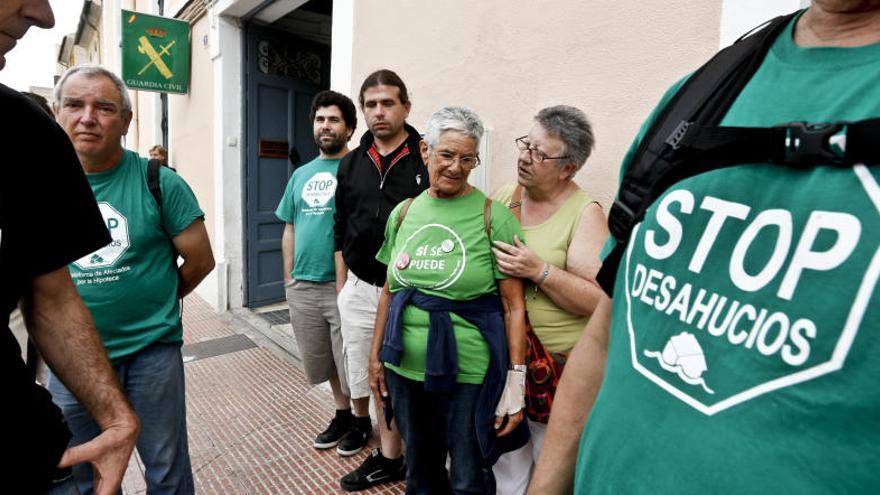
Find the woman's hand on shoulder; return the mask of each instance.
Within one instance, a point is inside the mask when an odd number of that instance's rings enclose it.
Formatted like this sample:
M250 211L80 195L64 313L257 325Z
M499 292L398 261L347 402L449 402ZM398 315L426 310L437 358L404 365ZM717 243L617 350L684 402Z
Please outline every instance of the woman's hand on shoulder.
M493 253L496 258L499 271L509 276L536 281L541 274L544 266L544 261L518 238L518 236L514 236L514 244L510 244L500 241L493 241Z

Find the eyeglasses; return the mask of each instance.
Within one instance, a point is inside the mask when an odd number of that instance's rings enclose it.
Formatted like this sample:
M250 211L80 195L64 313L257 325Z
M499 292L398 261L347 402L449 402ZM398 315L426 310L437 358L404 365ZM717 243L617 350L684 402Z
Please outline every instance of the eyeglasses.
M527 140L527 136L523 136L515 139L516 145L520 152L528 151L530 156L530 160L535 163L541 163L547 160L557 160L571 158L568 155L555 157L549 157L545 154L536 148L531 148L531 143Z
M444 151L431 151L438 159L439 164L445 167L452 166L457 161L462 168L470 170L476 167L480 164L480 159L478 155L468 156L460 156Z

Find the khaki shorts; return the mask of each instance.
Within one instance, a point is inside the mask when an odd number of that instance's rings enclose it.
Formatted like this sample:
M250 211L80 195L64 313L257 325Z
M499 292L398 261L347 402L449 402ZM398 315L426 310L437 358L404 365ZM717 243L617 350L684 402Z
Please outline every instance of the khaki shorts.
M300 353L305 373L310 383L318 385L337 375L344 394L349 395L347 380L344 370L343 345L339 314L336 304L335 282L313 282L295 280L285 286L293 331Z
M351 393L350 398L357 399L370 397L371 393L368 379L369 356L371 348L376 314L381 288L359 279L350 270L344 287L338 296L338 304L341 320L346 372Z

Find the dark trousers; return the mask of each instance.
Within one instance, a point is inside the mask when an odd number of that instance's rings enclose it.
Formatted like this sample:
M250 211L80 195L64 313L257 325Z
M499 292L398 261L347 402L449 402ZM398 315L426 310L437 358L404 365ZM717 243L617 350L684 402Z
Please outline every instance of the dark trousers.
M401 434L406 444L406 494L411 495L434 494L495 494L495 480L491 469L484 466L476 434L474 420L476 404L481 385L457 384L451 392L425 392L423 382L407 379L386 368L385 379L391 395L395 417ZM451 473L447 473L445 466L447 452L451 461Z

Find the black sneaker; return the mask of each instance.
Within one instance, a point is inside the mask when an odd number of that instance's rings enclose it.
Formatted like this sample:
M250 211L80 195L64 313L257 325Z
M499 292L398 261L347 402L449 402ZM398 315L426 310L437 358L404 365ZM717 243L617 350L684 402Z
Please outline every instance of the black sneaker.
M331 420L330 424L324 431L317 435L314 441L313 446L318 449L327 449L336 446L340 441L349 431L353 422L353 417L350 410L338 410L335 417Z
M380 449L374 448L362 464L354 471L343 476L340 481L341 487L347 491L357 491L369 488L378 484L403 480L406 474L406 468L403 457L394 460L386 459L381 453Z
M345 436L341 439L337 448L337 453L341 456L351 456L360 452L366 445L370 437L372 430L371 418L368 416L363 418L358 417L354 417L350 428Z

